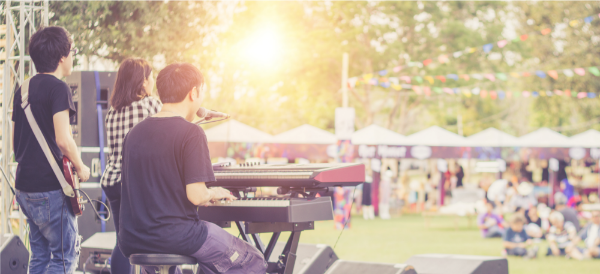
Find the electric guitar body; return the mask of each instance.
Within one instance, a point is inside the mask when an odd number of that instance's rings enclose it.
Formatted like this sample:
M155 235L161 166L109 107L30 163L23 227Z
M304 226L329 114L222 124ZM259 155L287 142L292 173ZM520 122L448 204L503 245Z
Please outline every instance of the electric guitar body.
M83 200L79 192L80 187L79 178L76 173L70 160L65 156L63 156L63 170L64 176L68 184L73 188L75 195L74 197L69 197L70 202L73 212L77 216L81 216L83 212Z

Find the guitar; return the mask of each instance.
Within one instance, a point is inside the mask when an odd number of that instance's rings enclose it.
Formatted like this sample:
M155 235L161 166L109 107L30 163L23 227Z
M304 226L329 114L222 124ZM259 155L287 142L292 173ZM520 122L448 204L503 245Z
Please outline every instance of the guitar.
M75 196L69 198L73 212L77 216L81 216L83 212L83 200L79 192L80 186L79 181L79 177L78 177L71 161L65 156L63 156L63 170L64 176L68 184L73 188Z

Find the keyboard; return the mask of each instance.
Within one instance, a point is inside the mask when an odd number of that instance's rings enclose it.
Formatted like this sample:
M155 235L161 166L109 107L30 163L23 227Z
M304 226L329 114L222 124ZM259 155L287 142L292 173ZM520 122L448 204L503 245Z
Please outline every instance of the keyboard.
M365 181L365 169L364 164L346 163L325 163L321 164L245 164L233 166L218 165L213 167L214 172L217 182L208 183L209 186L234 187L271 187L319 188L337 186L357 186Z
M332 220L333 216L332 205L330 197L304 198L291 198L287 197L281 198L272 198L258 197L256 198L245 198L228 202L219 202L207 207L198 207L198 214L199 218L206 221L215 222L237 221L256 222L285 222L289 223L306 222L324 220Z

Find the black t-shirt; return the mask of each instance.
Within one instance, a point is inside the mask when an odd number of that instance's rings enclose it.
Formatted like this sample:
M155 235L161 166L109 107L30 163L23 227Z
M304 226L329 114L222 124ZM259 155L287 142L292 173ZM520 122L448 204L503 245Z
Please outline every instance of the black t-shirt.
M541 218L538 217L536 221L535 222L533 221L532 220L529 215L529 209L525 211L525 217L527 221L527 224L533 223L538 225L540 227L542 226L541 222Z
M186 192L186 185L199 182L215 182L205 134L201 128L179 117L168 117L161 118L149 117L132 128L124 140L122 170L122 192L120 214L119 246L126 256L136 253L165 253L190 255L199 250L206 238L206 227L197 214L197 207L188 200Z
M46 192L61 189L60 184L38 142L31 128L21 104L21 90L19 87L14 96L12 120L15 124L14 135L14 151L16 160L18 164L15 184L17 189L26 192ZM70 90L67 84L52 75L44 74L39 74L31 78L29 86L29 102L32 113L58 164L62 167L62 159L63 155L58 146L56 140L53 119L53 114L69 109L69 116L75 115L75 109Z

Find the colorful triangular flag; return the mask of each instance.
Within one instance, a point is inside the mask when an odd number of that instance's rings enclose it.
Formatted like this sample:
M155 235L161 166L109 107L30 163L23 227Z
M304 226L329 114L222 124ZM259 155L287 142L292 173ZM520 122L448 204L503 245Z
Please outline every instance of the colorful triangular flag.
M570 69L564 69L563 72L564 75L568 77L573 77L574 75L573 71Z
M546 73L543 71L538 70L538 71L535 72L535 74L539 77L543 79L546 78Z
M542 35L546 35L550 33L551 33L551 28L544 28L546 29L542 29L541 32Z
M491 44L487 44L483 46L483 50L485 53L489 53L492 49L493 48L493 44L489 43Z
M499 48L501 48L505 47L508 43L508 41L506 40L500 40L502 41L498 41L497 44Z
M484 77L493 82L497 79L495 78L494 74L484 74Z

